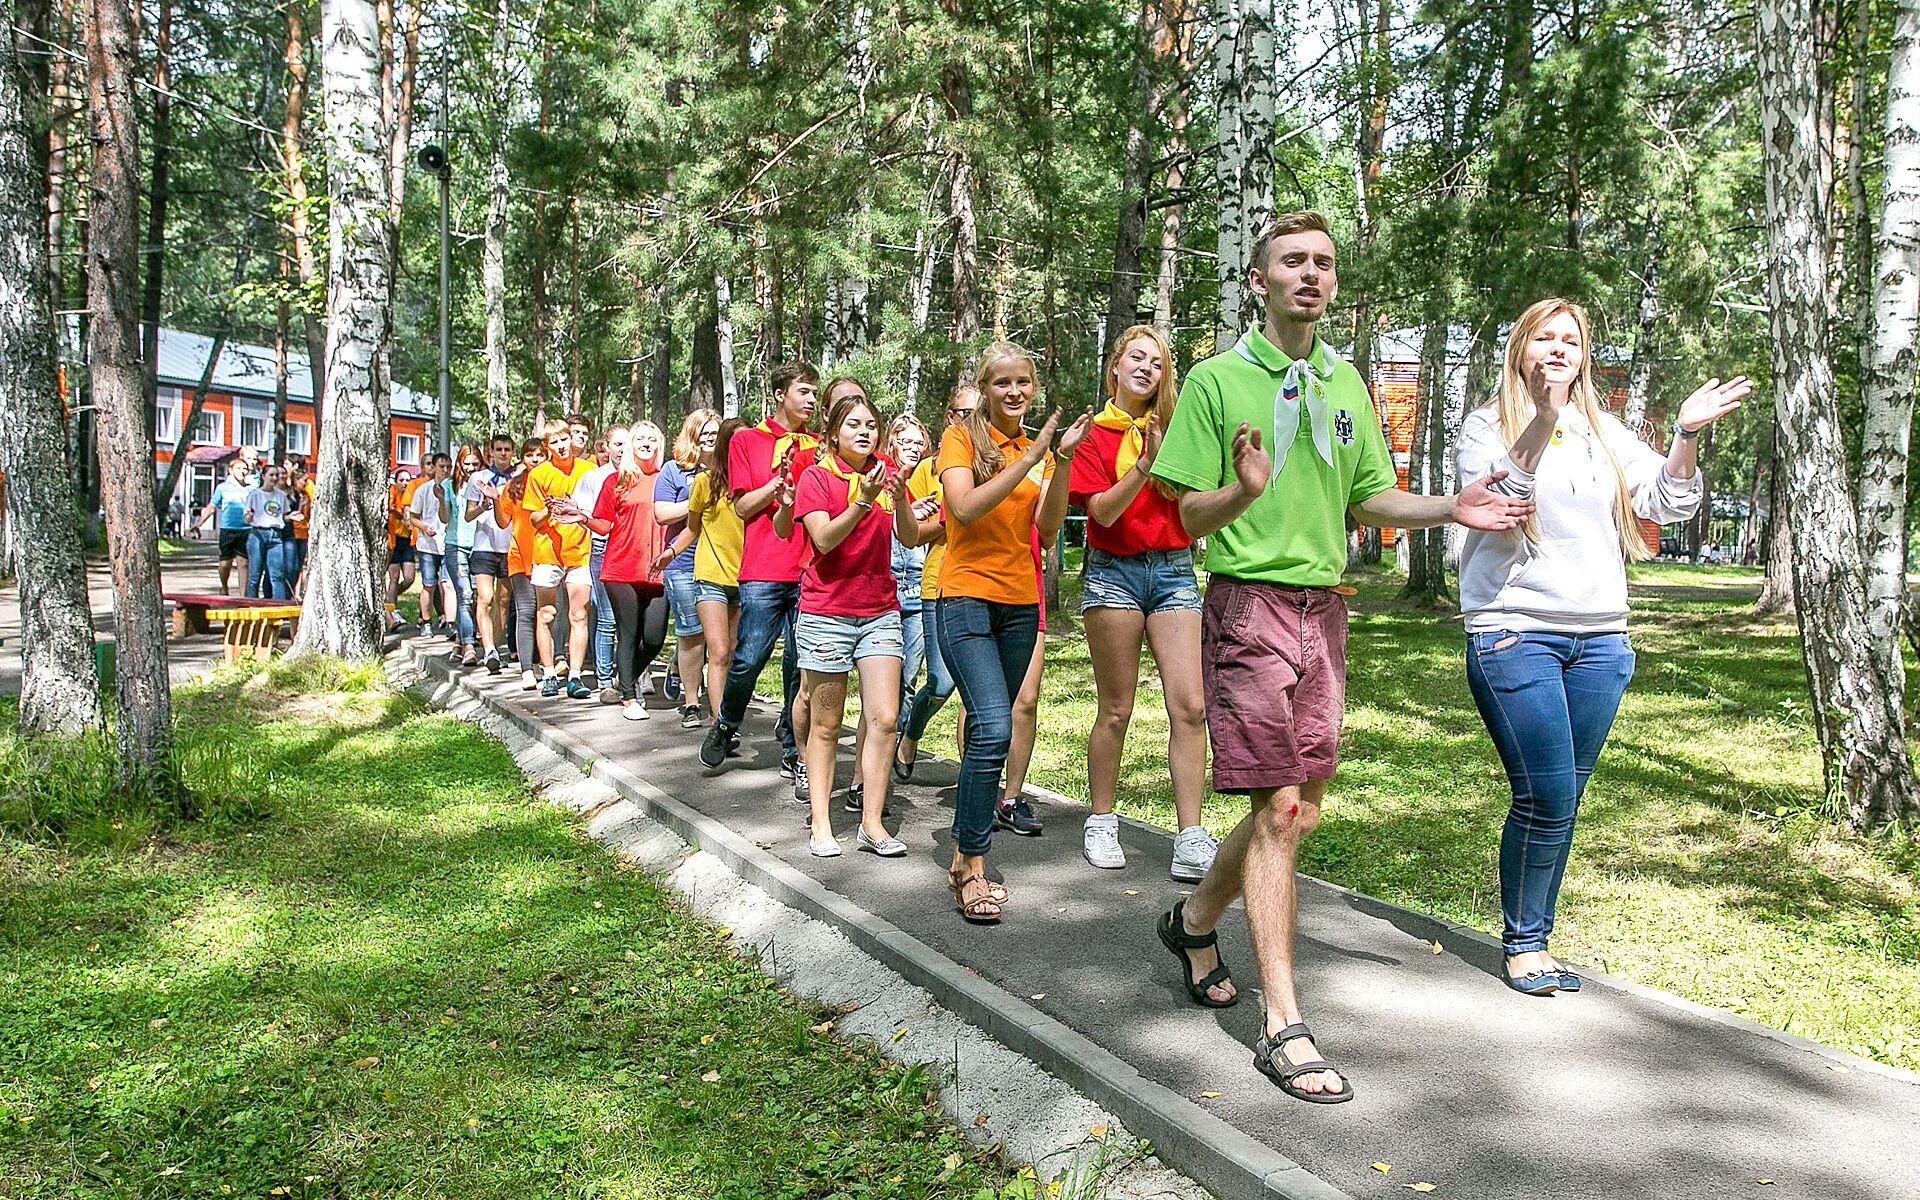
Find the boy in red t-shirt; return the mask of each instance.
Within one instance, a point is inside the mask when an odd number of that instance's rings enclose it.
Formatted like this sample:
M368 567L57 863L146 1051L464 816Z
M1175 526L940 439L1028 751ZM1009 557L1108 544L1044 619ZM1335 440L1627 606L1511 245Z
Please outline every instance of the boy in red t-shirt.
M806 538L801 529L786 527L791 520L795 480L813 464L817 442L807 430L817 403L819 374L806 363L785 363L772 371L772 413L756 427L739 429L730 443L727 470L734 507L744 524L744 544L739 581L740 615L738 634L716 720L699 750L703 766L719 769L726 760L760 674L771 657L775 639L782 640L783 709L775 728L782 745L782 775L796 778L796 789L804 778L797 747L795 708L800 682L794 635Z

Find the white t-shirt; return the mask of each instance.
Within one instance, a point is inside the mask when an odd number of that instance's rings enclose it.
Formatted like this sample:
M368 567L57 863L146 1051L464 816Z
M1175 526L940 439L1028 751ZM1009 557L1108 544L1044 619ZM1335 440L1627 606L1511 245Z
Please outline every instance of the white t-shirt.
M409 506L409 512L424 525L416 527L414 542L417 552L438 555L444 553L443 542L445 527L440 514L439 501L443 493L441 484L436 482L418 487Z
M612 463L594 468L585 475L575 487L571 497L584 513L592 514L596 506L598 495L606 481L616 473L617 469Z
M497 490L503 488L512 478L511 473L501 473L488 466L470 477L462 491L459 503L477 502L483 505L474 522L473 549L476 553L484 552L502 554L509 552L511 541L511 529L500 525L494 513L493 500L479 490L477 485L483 480Z
M270 491L255 487L248 492L245 502L245 514L250 527L258 529L284 529L292 501L288 493L278 489Z

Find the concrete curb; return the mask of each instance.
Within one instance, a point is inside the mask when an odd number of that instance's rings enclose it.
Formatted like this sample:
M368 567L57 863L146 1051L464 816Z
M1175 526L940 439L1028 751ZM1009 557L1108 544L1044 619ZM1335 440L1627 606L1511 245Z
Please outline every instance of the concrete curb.
M402 649L413 668L466 694L593 777L603 780L652 818L780 902L837 928L855 945L932 995L940 1004L1034 1062L1119 1118L1131 1133L1151 1143L1156 1155L1225 1200L1353 1200L1298 1164L1172 1090L1145 1078L1129 1064L1021 999L1007 993L883 919L872 914L625 769L603 759L573 736L551 727L523 705L487 695L454 672L443 656L416 645Z

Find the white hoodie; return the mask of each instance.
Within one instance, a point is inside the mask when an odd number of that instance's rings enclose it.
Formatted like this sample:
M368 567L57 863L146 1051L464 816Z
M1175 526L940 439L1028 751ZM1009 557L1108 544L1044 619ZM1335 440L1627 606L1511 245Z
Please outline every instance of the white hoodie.
M1624 632L1628 607L1626 573L1617 530L1617 481L1591 426L1576 408L1564 408L1555 438L1549 442L1534 473L1523 472L1511 462L1494 405L1470 412L1462 426L1456 449L1457 478L1466 484L1502 470L1509 477L1495 487L1506 494L1535 499L1537 540L1529 542L1522 529L1505 532L1467 531L1459 571L1460 602L1469 632L1496 631ZM1704 492L1699 471L1683 482L1665 474L1665 457L1630 434L1619 420L1602 412L1599 435L1619 460L1637 515L1662 524L1688 519L1697 512Z

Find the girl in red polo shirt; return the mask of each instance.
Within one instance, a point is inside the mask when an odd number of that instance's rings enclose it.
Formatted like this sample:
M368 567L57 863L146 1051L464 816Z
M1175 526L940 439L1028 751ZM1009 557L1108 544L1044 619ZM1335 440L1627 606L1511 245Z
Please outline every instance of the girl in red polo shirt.
M1177 392L1170 349L1160 333L1150 325L1135 325L1118 337L1104 371L1108 400L1073 463L1069 483L1069 500L1088 514L1082 609L1098 697L1098 714L1088 742L1089 815L1083 835L1083 855L1096 867L1117 869L1126 866L1113 809L1121 759L1137 687L1143 636L1160 673L1170 726L1168 752L1178 824L1171 869L1174 881L1198 882L1212 863L1216 844L1200 823L1206 748L1201 660L1201 604L1189 538L1180 520L1177 501L1168 485L1148 479L1163 433L1172 417Z
M630 720L646 720L650 715L637 694L637 674L647 669L665 642L668 614L662 569L670 556L662 556L663 535L653 513L657 443L649 447L638 437L628 440L617 474L608 478L601 487L588 526L593 533L608 537L599 577L613 610L616 633L614 658L623 717Z
M891 561L895 518L886 462L876 454L881 426L879 412L863 395L840 399L830 411L818 460L798 477L792 518L803 527L811 553L801 575L795 639L802 678L801 694L810 698L805 753L812 830L809 848L815 856L830 857L842 853L829 822L836 750L843 717L848 673L858 671L861 705L858 777L865 787L856 845L886 858L906 855L907 846L887 832L882 822L888 782L888 762L898 714L903 637Z

